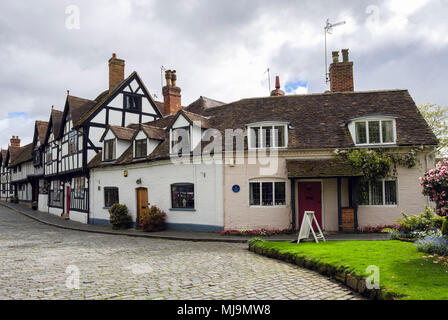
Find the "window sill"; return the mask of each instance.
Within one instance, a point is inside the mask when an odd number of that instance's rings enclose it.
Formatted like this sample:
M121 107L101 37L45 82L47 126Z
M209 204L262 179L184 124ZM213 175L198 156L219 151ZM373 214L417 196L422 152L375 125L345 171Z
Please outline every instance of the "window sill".
M183 211L192 212L196 212L196 209L192 208L170 208L169 211Z

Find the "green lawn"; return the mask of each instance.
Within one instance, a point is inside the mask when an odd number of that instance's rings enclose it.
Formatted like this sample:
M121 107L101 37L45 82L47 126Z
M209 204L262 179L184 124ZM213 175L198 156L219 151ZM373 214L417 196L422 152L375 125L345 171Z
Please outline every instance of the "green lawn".
M353 274L360 276L366 276L366 268L370 265L377 265L380 270L380 286L400 296L401 299L443 299L448 300L448 267L433 263L433 259L422 259L426 254L416 251L416 247L413 243L397 241L333 241L316 244L307 242L298 244L282 242L272 242L265 241L256 243L257 247L269 248L281 253L290 253L297 257L306 257L312 260L350 269Z

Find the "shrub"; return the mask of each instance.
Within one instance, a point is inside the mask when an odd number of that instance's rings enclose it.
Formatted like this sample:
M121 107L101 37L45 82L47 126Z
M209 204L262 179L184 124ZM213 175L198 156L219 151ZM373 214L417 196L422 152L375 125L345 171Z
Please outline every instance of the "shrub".
M264 240L260 238L253 238L249 240L248 241L248 245L251 247L255 244L257 243L264 242Z
M413 232L423 232L432 231L436 230L440 228L443 222L440 218L435 215L431 208L427 206L424 212L419 215L414 215L410 216L403 212L402 213L404 218L399 220L398 221L400 227L399 230L406 234L410 234Z
M400 237L400 233L398 229L392 229L389 231L390 239L391 240L399 240Z
M144 212L143 213L140 218L139 222L144 231L151 232L153 232L162 231L166 229L166 213L155 206L152 206Z
M443 222L441 230L442 234L442 235L447 236L448 236L448 220L446 217Z
M441 216L448 216L448 161L444 162L438 162L435 168L430 170L422 177L420 177L420 183L423 188L423 194L429 196L430 200L436 202L436 213Z
M37 201L33 201L32 204L32 208L33 210L37 210L38 208L38 202Z
M447 238L442 236L430 235L431 236L427 236L422 239L416 241L417 250L421 252L423 252L431 254L436 254L444 256L448 255L448 240Z
M132 223L132 219L131 217L128 213L128 208L124 205L119 204L115 204L109 209L110 217L110 222L112 225L114 229L126 229L131 227Z

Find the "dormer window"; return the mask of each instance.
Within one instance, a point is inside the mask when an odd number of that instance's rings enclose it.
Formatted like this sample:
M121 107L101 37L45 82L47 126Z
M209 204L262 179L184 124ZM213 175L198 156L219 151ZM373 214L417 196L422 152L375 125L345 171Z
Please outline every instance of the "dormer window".
M396 134L395 119L388 117L382 118L372 118L356 120L349 124L349 129L352 135L354 141L356 145L369 145L392 144L396 143Z
M249 149L279 148L283 148L287 147L287 123L268 123L264 123L252 124L248 126L248 137Z
M115 139L111 139L109 140L105 140L104 143L104 161L111 161L115 160L116 156L116 143Z
M123 98L124 108L125 109L130 110L137 111L141 110L142 101L142 97L140 95L136 95L127 93L125 93Z
M134 156L135 158L139 158L146 157L147 155L147 139L143 139L139 140L136 140L135 143L135 147L134 145L135 151Z

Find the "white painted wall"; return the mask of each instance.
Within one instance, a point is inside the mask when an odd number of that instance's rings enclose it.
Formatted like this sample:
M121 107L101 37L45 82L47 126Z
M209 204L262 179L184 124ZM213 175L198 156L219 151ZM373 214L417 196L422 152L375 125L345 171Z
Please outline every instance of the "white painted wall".
M218 165L191 164L175 165L170 162L165 162L136 164L121 167L103 168L96 168L91 171L91 186L90 190L91 202L91 218L109 220L108 210L104 206L104 187L119 187L119 202L127 206L134 221L136 220L136 189L140 187L148 188L148 196L150 205L155 205L167 213L167 222L179 224L209 225L219 227L223 227L223 173L222 166ZM171 184L182 183L195 183L195 212L171 210ZM123 170L128 170L128 177L124 177ZM143 180L140 185L135 182L139 179Z

